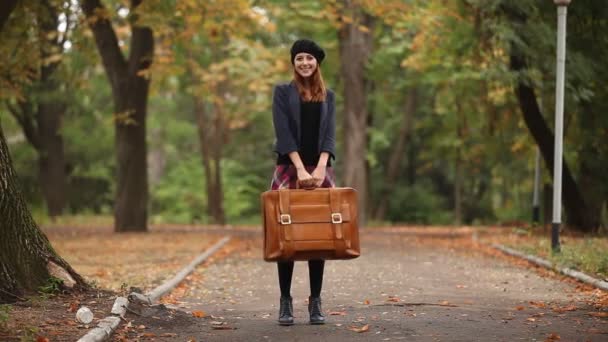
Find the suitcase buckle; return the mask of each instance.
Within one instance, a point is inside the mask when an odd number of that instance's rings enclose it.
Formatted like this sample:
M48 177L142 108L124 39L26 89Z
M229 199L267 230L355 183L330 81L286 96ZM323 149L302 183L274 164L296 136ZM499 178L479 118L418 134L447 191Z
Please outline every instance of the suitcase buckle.
M343 222L341 213L332 213L331 216L331 222L334 224L338 224Z
M284 225L291 224L291 218L289 214L281 214L280 217L280 223Z

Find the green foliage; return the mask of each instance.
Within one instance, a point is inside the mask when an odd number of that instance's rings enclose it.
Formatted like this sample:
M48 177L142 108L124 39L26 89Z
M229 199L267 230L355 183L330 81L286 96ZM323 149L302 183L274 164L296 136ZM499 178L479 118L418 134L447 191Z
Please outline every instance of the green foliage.
M47 279L47 280L45 284L41 285L38 289L39 293L42 295L52 295L60 293L63 285L63 281L60 279L52 276Z
M389 204L389 211L386 218L393 222L402 222L418 224L450 224L453 219L453 214L447 208L444 197L433 192L432 187L428 184L417 184L413 186L398 186L391 194Z
M6 330L8 326L8 321L10 318L10 312L12 308L12 306L7 304L1 304L0 307L0 331Z
M151 205L152 221L157 223L164 222L187 223L207 223L205 212L207 198L205 194L205 179L201 159L194 156L175 165L171 168L167 170L167 173L160 182L151 189Z
M390 198L385 221L447 224L454 220L455 186L460 180L463 223L493 223L497 221L529 220L534 169L535 143L523 122L513 85L521 79L535 88L548 125L552 127L555 79L556 11L552 1L460 0L360 1L360 5L376 19L373 49L366 67L367 96L370 115L367 151L371 212L381 195ZM267 189L274 165L272 146L274 135L270 112L271 84L292 78L288 47L298 37L312 37L324 47L328 56L321 67L327 85L337 92L338 154L334 165L340 177L343 144L343 93L348 81L341 76L339 29L349 19L340 2L308 0L288 3L278 0L215 2L152 0L125 16L126 1L104 0L125 56L130 47L130 22L153 27L157 52L150 71L152 82L148 106L147 132L150 174L150 211L153 222L207 223L206 175L203 170L195 100L204 104L203 131L223 135L211 148L222 147L222 183L225 213L229 223L259 222L259 193ZM0 99L13 103L24 96L35 102L46 96L68 103L61 130L68 160L70 214L111 215L115 191L114 108L110 87L89 29L75 19L69 29L70 47L56 53L62 62L56 71L57 90L47 93L39 93L38 74L29 69L41 62L39 48L45 41L35 33L34 17L42 12L40 6L22 3L1 34L3 59L0 78ZM605 60L597 57L608 54L608 46L602 34L608 27L608 9L602 0L578 0L569 6L568 31L565 157L590 205L594 205L607 226L608 185L603 174L608 162L608 144L604 143L608 126L605 80L608 74ZM0 106L0 118L26 199L37 217L45 215L38 179L37 152L20 136L20 127L4 106ZM386 180L388 166L401 133L409 91L418 92L395 185ZM510 72L509 51L514 46L521 50L530 66L527 71L517 74ZM520 23L510 17L508 11L527 15L528 21ZM542 181L551 181L545 167ZM457 166L463 173L457 180Z

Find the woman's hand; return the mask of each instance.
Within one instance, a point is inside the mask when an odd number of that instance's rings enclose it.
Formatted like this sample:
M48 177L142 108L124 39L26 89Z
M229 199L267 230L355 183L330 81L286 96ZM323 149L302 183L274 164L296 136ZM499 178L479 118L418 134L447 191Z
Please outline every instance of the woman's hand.
M299 186L304 189L308 189L316 187L316 181L311 174L308 173L305 168L297 168L297 175Z
M326 167L317 166L310 176L314 179L315 179L315 186L317 187L321 187L325 179L326 175Z

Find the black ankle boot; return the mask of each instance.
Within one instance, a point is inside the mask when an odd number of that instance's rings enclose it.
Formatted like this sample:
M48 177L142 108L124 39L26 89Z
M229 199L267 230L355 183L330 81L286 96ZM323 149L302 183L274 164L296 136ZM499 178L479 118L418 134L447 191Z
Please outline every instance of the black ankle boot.
M281 296L280 301L280 305L279 316L278 321L280 325L294 325L293 310L292 297L285 297Z
M310 316L310 324L324 324L325 322L325 318L322 312L321 303L321 298L319 297L309 297L309 301L308 308Z

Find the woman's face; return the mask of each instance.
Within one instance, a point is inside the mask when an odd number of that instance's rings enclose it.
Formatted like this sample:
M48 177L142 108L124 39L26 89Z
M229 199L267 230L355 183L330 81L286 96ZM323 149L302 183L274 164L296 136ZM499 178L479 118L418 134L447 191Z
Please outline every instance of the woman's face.
M309 77L313 74L317 67L317 62L316 58L312 55L307 53L302 53L297 54L294 59L294 67L297 73L301 76L305 78Z

